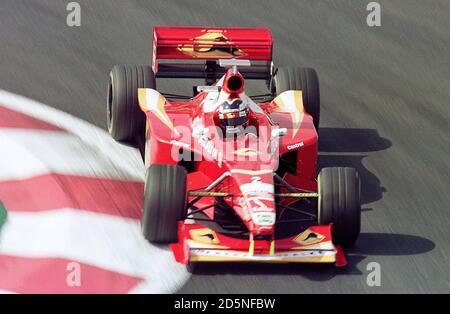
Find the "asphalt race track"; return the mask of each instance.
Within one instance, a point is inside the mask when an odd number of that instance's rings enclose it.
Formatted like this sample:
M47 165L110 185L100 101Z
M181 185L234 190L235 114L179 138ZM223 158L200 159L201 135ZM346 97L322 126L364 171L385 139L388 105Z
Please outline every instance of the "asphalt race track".
M152 26L158 25L267 26L272 30L275 43L275 60L278 65L297 65L315 67L320 77L322 111L320 137L320 165L345 165L357 168L362 178L363 194L362 234L356 246L348 252L349 266L344 270L318 265L207 265L189 279L180 293L261 293L404 292L409 293L450 292L450 197L448 192L450 169L450 2L446 0L401 0L379 1L382 8L382 27L367 27L367 1L354 0L350 1L249 1L87 0L79 1L82 10L81 27L70 28L66 24L66 1L48 0L1 0L0 5L0 89L23 95L64 111L104 128L106 123L105 102L107 75L114 64L150 64ZM366 284L367 264L375 261L381 266L381 287L371 287ZM171 81L160 84L160 90L176 92L190 89L189 83Z

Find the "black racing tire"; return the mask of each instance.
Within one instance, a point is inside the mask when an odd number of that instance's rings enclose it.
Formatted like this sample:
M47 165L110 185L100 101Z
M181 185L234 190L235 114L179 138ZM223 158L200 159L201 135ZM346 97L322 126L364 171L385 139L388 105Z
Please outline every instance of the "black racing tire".
M321 225L333 223L333 243L344 246L352 246L356 241L360 233L361 217L360 190L360 182L358 173L354 168L342 167L334 167L330 168L323 168L319 174L318 179L318 223Z
M108 130L111 135L116 141L125 142L136 145L139 137L145 137L145 129L146 119L145 114L141 110L138 103L138 88L149 88L156 89L155 77L150 66L139 66L115 65L110 74L107 96L107 124Z
M199 267L198 262L188 262L187 266L186 264L186 269L188 273L192 274L196 274L198 271Z
M306 112L312 116L315 128L319 130L320 112L320 98L319 81L318 76L315 70L310 68L290 67L279 67L276 72L273 78L273 84L276 95L280 95L282 92L290 90L301 90L303 94L303 102Z
M185 169L181 166L165 165L152 165L147 171L146 176L144 196L144 201L141 224L144 236L149 242L163 244L178 242L178 222L185 218L186 211L187 189L186 183L187 174Z

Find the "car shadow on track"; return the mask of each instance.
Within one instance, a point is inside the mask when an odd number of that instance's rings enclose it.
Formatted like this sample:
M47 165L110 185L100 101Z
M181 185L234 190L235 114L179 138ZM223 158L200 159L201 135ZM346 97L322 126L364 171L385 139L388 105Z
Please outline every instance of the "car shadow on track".
M399 256L423 254L434 249L435 245L432 241L421 237L401 234L371 233L362 233L359 238L355 246L346 250L348 265L343 268L338 268L333 264L293 264L247 263L208 263L196 265L193 275L219 275L230 274L243 276L264 275L299 275L314 281L326 281L336 276L343 275L361 275L366 270L357 268L359 263L369 256Z
M376 175L367 169L363 164L363 159L368 156L368 153L385 150L392 146L392 142L387 139L379 136L378 131L374 129L336 128L321 128L319 131L319 155L318 164L319 168L330 167L351 167L357 170L361 179L361 200L362 204L366 204L380 200L385 189Z

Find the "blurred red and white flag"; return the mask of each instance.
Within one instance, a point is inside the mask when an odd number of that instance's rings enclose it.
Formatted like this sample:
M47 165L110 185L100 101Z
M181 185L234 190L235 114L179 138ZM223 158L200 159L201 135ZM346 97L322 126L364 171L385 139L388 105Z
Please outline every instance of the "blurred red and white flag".
M0 198L8 212L7 220L0 233L0 292L5 293L170 293L180 288L188 276L183 266L176 264L169 249L150 245L141 234L139 221L141 212L144 168L137 151L114 142L106 132L84 121L23 97L0 91Z

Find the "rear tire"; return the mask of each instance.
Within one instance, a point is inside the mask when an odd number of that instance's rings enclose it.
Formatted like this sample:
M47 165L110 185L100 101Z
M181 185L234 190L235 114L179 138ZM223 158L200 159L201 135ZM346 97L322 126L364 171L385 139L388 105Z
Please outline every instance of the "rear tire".
M318 222L320 225L333 223L333 242L338 245L347 246L354 244L358 237L360 232L361 209L360 200L360 183L358 174L354 168L337 167L325 168L320 171L318 178L318 191L319 195L318 206Z
M168 165L153 165L147 170L144 197L144 202L141 225L144 236L149 242L164 244L178 242L178 222L185 218L187 193L186 186L186 171L183 167Z
M138 88L149 88L156 89L155 77L150 66L135 66L115 65L110 74L110 78L108 87L107 102L107 122L108 130L112 137L117 141L127 142L136 146L139 137L145 137L145 129L146 119L145 115L141 110L138 103Z
M273 79L274 80L273 84L276 95L280 95L282 92L290 90L301 90L303 95L303 102L306 112L312 116L315 128L319 130L320 110L320 96L318 75L315 70L310 68L290 67L279 67Z

